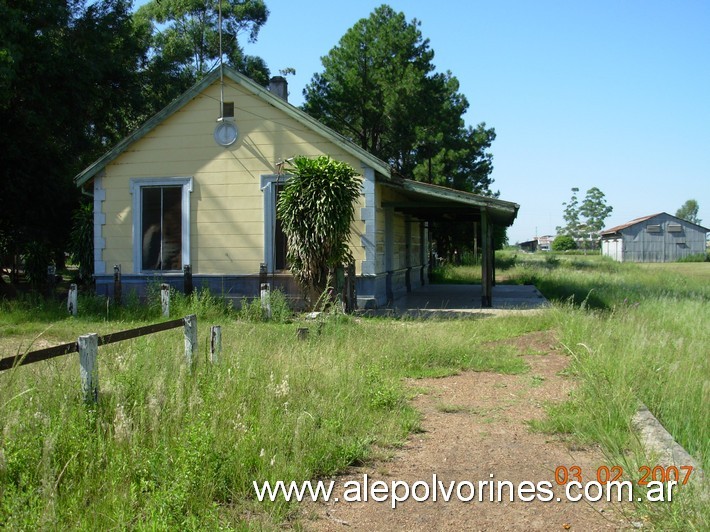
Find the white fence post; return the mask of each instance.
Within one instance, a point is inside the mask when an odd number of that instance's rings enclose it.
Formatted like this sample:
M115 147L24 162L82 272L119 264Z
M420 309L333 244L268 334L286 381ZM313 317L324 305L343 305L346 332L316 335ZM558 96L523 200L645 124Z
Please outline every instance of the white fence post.
M187 363L191 368L197 353L197 320L195 315L189 315L184 318L185 353Z
M78 342L80 362L80 367L82 394L86 403L91 402L96 403L98 400L98 392L99 388L98 381L98 363L97 359L98 345L98 335L92 332L91 334L83 335L78 338Z
M76 284L71 284L69 289L67 301L67 309L69 313L73 316L77 316L78 311L77 302L78 301L77 286Z
M212 364L218 364L221 353L222 346L221 331L221 326L217 325L211 327L210 332L211 341L210 342L210 360Z
M267 319L271 319L272 314L271 310L270 293L270 287L269 283L261 283L261 305L262 311L266 318Z
M161 284L161 290L160 294L162 310L162 315L165 317L169 317L170 313L170 285L163 283L165 284Z

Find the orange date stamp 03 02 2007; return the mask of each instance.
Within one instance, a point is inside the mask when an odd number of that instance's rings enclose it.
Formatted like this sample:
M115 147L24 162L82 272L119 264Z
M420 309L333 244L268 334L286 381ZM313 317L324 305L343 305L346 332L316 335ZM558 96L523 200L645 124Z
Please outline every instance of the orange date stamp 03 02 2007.
M653 467L643 465L638 468L639 478L638 485L643 486L647 486L649 482L675 482L679 485L684 485L688 483L694 468L688 465L684 466L665 466L657 465ZM571 466L558 466L555 470L554 475L555 481L558 485L562 485L575 481L581 483L583 482L583 474L582 470L579 466L573 465ZM596 481L602 484L620 481L624 473L623 467L619 466L599 466L596 471Z

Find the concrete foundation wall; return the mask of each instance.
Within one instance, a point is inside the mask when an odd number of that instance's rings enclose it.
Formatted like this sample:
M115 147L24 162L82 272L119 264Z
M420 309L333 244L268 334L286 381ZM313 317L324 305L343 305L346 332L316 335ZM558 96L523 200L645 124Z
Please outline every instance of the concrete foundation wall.
M426 271L424 267L413 267L375 275L356 276L356 287L358 309L373 309L382 307L427 283ZM242 299L260 297L260 280L259 275L192 275L194 290L208 289L212 295L225 298L237 308L241 303ZM158 293L160 284L165 283L180 292L184 292L184 276L180 274L153 276L126 274L121 276L122 298L135 297L144 299ZM289 297L296 308L303 305L300 288L292 276L285 274L267 275L267 280L273 289L281 290ZM114 297L114 275L96 275L96 295Z

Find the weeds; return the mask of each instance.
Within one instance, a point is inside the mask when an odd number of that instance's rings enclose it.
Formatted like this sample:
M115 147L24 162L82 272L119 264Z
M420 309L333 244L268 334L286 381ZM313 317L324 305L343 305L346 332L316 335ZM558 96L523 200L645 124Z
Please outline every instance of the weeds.
M222 354L219 365L211 366L202 356L192 372L184 364L182 335L176 331L167 331L99 348L100 396L96 408L86 408L81 399L76 357L68 356L0 373L0 525L5 528L110 528L118 522L137 528L190 529L246 527L245 514L271 529L289 518L294 507L284 501L255 504L251 482L270 480L305 480L336 473L351 464L367 461L374 446L381 452L397 447L419 424L419 415L409 406L402 376L446 374L471 368L525 371L512 352L493 352L482 345L507 333L548 326L543 317L481 321L428 321L356 320L337 311L337 305L319 316L323 324L307 341L297 341L295 331L303 322L290 323L291 311L281 313L278 292L272 293L272 322L264 322L260 302L248 304L247 310L233 311L204 292L187 297L175 295L172 306L176 313L198 313L200 345L206 343L210 323L222 324ZM108 323L102 311L93 320L64 317L54 328L65 341L88 331L122 328L114 313ZM35 327L30 321L17 326L17 335ZM21 308L17 310L27 319L32 314ZM3 314L2 322L19 321Z
M612 264L597 258L561 257L556 266L525 256L504 272L515 282L534 282L556 305L546 313L484 320L417 320L355 319L337 312L337 305L320 315L308 341L296 341L296 330L304 323L290 313L285 296L272 292L272 320L265 322L260 300L247 301L238 312L202 290L189 297L174 294L173 313L198 315L200 344L205 344L210 324L221 323L223 348L220 365L211 366L201 357L193 372L183 365L183 335L169 331L99 348L100 398L96 408L86 408L81 400L76 357L64 357L0 373L0 526L7 529L68 528L103 529L126 523L130 528L180 529L276 527L291 517L294 508L283 501L255 504L251 481L313 479L367 460L375 447L382 452L398 446L419 424L419 416L409 405L402 377L441 376L469 370L521 373L528 370L515 348L499 341L530 332L552 328L572 360L568 372L580 381L569 402L550 407L548 420L534 425L538 430L571 433L580 441L601 443L611 463L622 463L630 472L644 458L628 423L641 399L685 448L710 470L707 335L709 289L705 275L679 273L705 264L681 264L655 268ZM106 306L106 298L80 298L80 318L69 318L63 305L32 297L14 302L0 302L0 347L14 353L20 340L36 336L61 343L93 330L101 333L124 329L124 321L150 322L161 319L158 306L128 300L123 307ZM682 497L679 503L653 509L652 520L660 528L703 528L708 517L699 497ZM451 271L462 281L472 272L463 267ZM440 405L440 412L459 412L457 405ZM531 388L542 384L538 375L528 377Z

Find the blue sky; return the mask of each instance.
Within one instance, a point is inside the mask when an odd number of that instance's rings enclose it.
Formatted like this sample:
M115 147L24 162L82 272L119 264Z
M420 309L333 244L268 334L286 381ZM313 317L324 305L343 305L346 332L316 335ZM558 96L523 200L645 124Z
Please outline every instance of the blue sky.
M710 227L710 1L598 0L576 1L526 0L405 1L394 0L386 3L409 19L419 19L423 36L429 39L437 71L452 71L471 106L465 118L471 126L483 122L495 128L493 188L501 191L501 198L521 204L518 218L508 233L511 243L554 232L562 222L563 202L570 198L572 187L578 187L582 196L589 187L599 187L615 210L607 220L608 227L663 210L672 214L690 197L699 201L702 224ZM316 72L322 72L320 58L336 45L347 29L383 3L368 0L324 1L265 0L271 13L255 44L245 44L246 52L263 57L274 74L286 67L296 68L296 75L288 75L290 102L299 106L303 101L302 90Z

